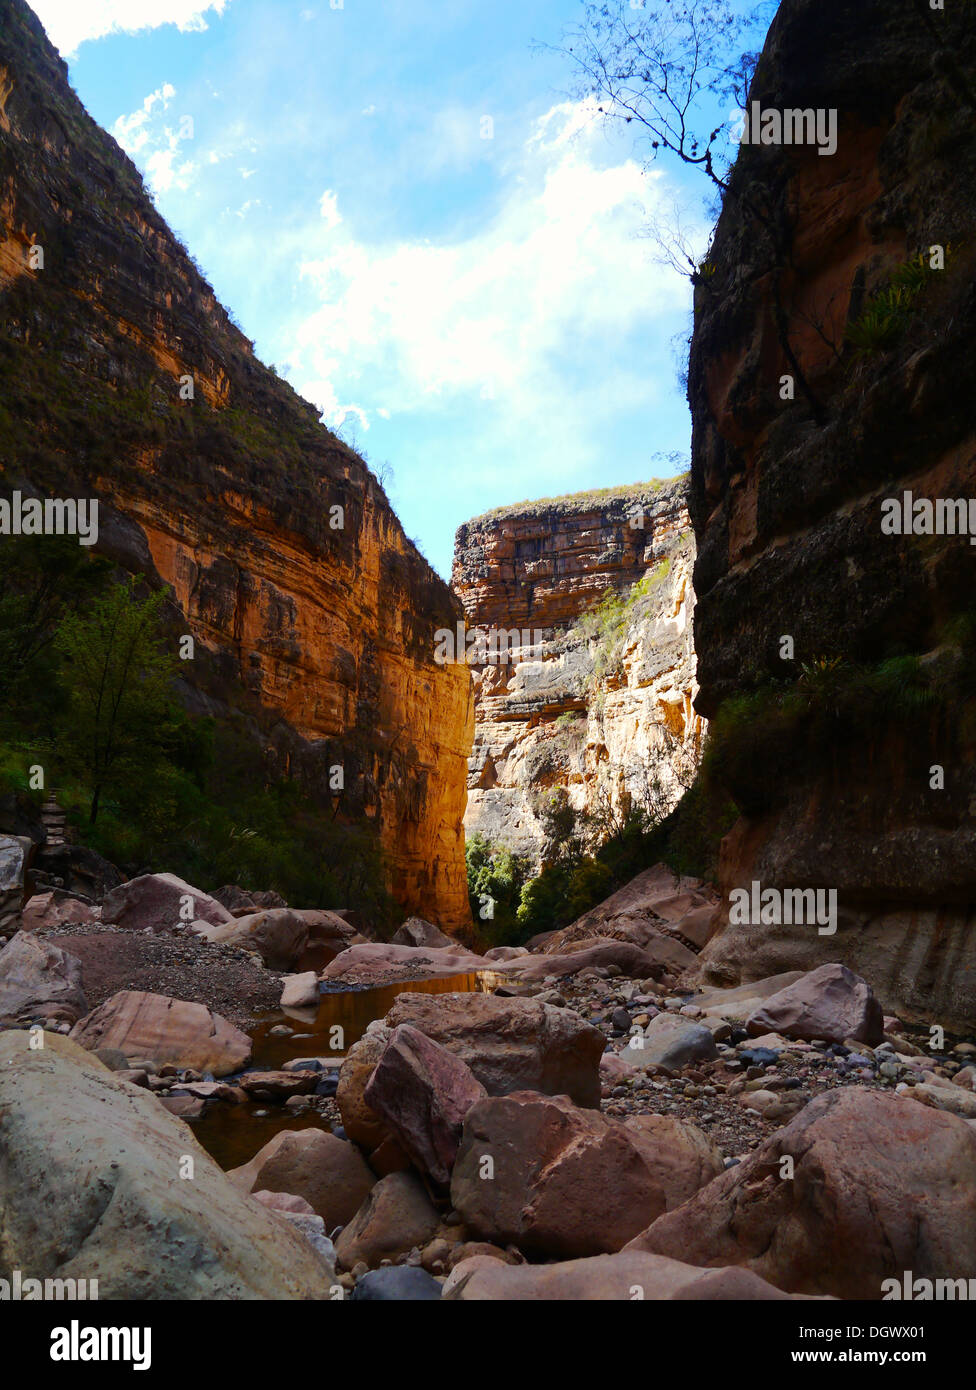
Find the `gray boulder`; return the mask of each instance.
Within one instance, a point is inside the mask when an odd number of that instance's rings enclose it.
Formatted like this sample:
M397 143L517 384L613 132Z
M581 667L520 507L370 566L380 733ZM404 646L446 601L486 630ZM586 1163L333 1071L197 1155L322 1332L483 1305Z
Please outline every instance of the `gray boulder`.
M72 1024L89 1011L83 990L81 962L47 940L40 940L31 933L20 931L0 951L0 1025L7 1023L55 1020Z

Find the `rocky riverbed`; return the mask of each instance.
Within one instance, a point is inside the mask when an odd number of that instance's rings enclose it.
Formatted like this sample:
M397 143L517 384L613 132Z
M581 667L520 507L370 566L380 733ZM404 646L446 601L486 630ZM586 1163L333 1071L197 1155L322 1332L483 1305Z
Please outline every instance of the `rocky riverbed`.
M103 1297L272 1297L394 1299L630 1298L636 1284L648 1298L880 1298L885 1278L975 1276L976 1043L885 1014L869 983L835 962L721 989L699 987L694 969L716 905L711 887L655 867L569 929L523 947L475 955L418 918L405 923L392 944L367 941L341 915L223 902L166 874L132 880L94 904L64 893L29 900L0 958L0 1137L7 1157L0 1202L11 1232L4 1260L44 1274L73 1270L99 1280ZM93 1183L119 1195L99 1216L87 1210ZM190 1184L176 1172L176 1153L192 1160ZM58 1181L58 1222L45 1194Z

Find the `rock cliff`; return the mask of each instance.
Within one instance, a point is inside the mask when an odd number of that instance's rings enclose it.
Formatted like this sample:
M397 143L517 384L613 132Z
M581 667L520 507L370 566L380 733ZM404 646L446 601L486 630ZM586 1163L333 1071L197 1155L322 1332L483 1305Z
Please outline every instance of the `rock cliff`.
M971 7L947 5L942 13L910 0L836 0L828 12L813 0L784 0L769 33L749 94L762 110L807 109L837 113L837 152L823 154L815 144L742 146L708 258L699 271L689 381L694 427L690 508L698 544L695 624L700 712L715 723L714 765L743 815L722 846L722 887L812 887L838 891L838 930L831 936L812 926L726 925L705 951L707 979L724 983L840 959L871 978L886 1008L926 1014L951 1027L976 1011L976 798L973 609L976 549L961 525L934 524L914 501L950 503L954 519L967 514L976 495L976 436L970 404L976 364L976 141L973 136L976 48ZM910 535L890 519L909 492Z
M475 695L475 738L469 767L466 827L539 862L547 848L539 813L546 791L563 786L573 805L602 819L618 815L628 802L673 803L696 760L704 721L691 710L696 684L691 635L693 547L687 513L685 479L673 483L613 489L499 509L458 528L452 582L462 601L472 637L472 671Z
M197 652L184 671L187 701L207 712L245 708L273 772L298 778L311 794L336 800L329 769L341 764L345 783L336 808L339 817L374 827L391 863L391 889L404 907L452 927L468 920L461 827L471 726L469 678L463 667L436 664L434 632L458 621L458 603L405 535L381 487L358 456L318 423L316 410L258 361L183 247L155 210L135 167L86 113L68 84L66 68L22 0L0 0L0 462L5 490L101 501L99 548L152 585L169 584Z

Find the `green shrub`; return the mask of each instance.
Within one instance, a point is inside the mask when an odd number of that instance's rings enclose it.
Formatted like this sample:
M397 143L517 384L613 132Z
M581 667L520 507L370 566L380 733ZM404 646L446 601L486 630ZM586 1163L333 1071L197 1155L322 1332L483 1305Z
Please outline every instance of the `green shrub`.
M477 935L488 946L517 944L521 932L516 914L522 887L531 869L527 860L512 853L508 848L494 845L483 835L476 833L466 843L466 861L469 901Z
M920 253L894 270L885 285L874 293L858 317L848 325L845 335L859 357L891 347L903 333L915 311L916 300L934 276L942 272L931 270L926 255ZM948 267L952 248L946 246L946 264Z

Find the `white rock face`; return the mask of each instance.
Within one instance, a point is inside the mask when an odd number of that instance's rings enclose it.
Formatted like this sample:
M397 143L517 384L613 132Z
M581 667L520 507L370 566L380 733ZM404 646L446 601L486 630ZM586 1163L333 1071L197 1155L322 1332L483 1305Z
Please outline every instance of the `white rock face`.
M527 639L521 646L510 641L507 664L496 659L505 644L487 637L473 664L476 728L469 770L465 828L539 862L546 838L539 814L541 793L564 786L574 808L590 812L605 804L618 813L629 803L673 806L693 778L705 725L691 705L697 691L692 627L694 543L680 483L654 490L623 490L606 498L572 497L551 505L531 504L471 522L459 529L453 583L465 606L469 630L484 634L516 631ZM599 627L586 613L610 590L624 601L616 621Z

